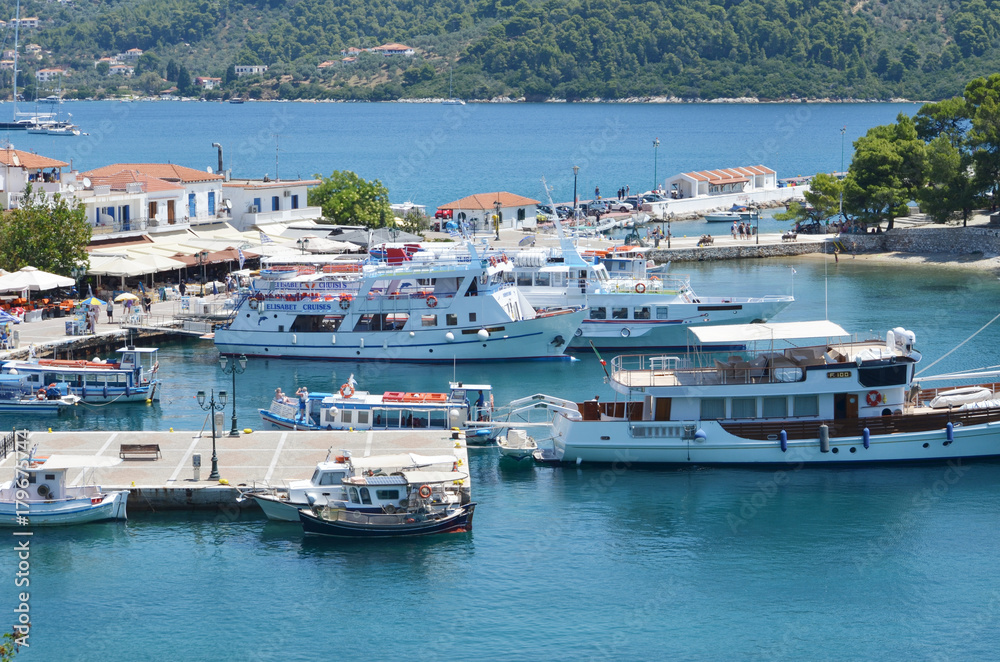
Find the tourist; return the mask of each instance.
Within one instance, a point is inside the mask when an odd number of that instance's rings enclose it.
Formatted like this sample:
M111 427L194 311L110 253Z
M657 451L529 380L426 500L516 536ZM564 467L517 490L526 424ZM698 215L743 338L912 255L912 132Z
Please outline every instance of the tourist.
M600 200L600 193L599 186L595 186L595 198L596 200Z
M274 401L280 403L284 404L286 402L287 398L282 391L280 387L275 389Z
M732 224L731 229L731 235L734 240L736 239L737 231L737 223L735 220Z
M186 295L186 286L185 281L181 280L178 287L179 292L182 297Z
M304 421L306 416L306 405L308 398L308 393L307 388L303 386L298 389L296 393L299 399L299 413L298 420Z
M148 314L151 313L151 308L152 300L147 293L143 300L144 311Z
M110 298L107 303L106 310L107 315L108 323L113 323L114 307L113 302Z

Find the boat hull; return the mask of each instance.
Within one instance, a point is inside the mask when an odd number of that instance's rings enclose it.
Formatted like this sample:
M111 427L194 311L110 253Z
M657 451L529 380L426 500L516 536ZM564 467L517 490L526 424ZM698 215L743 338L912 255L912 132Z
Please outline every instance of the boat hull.
M53 526L77 524L110 520L127 520L126 508L128 495L128 491L103 492L101 502L95 503L93 497L87 497L47 502L30 501L19 509L21 517L27 516L27 526ZM18 519L18 514L15 509L15 504L10 502L0 502L0 526L21 526L26 524Z
M268 519L274 521L299 522L299 509L308 507L308 504L298 504L292 503L275 495L266 495L250 494L249 496L258 504Z
M306 535L317 535L329 537L361 539L420 536L471 531L474 511L476 503L459 506L455 511L435 520L408 523L404 520L416 518L402 517L403 522L399 524L363 524L341 520L333 521L317 517L310 509L298 512ZM387 515L386 518L397 518L397 516ZM364 519L376 520L378 516Z
M1000 423L988 423L945 429L870 435L867 448L863 436L836 437L829 440L829 450L825 452L819 438L787 440L784 451L780 439L746 439L729 433L716 421L685 422L677 421L570 421L562 417L555 422L553 444L556 458L563 462L586 462L609 463L625 467L644 463L686 465L799 465L883 463L925 461L942 461L1000 456ZM695 439L695 430L703 432L704 439Z
M218 329L215 334L215 343L221 353L261 357L336 360L368 360L410 362L436 362L566 358L564 354L567 344L583 320L585 310L506 323L503 331L492 332L484 339L478 335L479 328L467 329L455 326L454 330L323 333L280 333L242 329ZM455 340L446 339L449 332Z

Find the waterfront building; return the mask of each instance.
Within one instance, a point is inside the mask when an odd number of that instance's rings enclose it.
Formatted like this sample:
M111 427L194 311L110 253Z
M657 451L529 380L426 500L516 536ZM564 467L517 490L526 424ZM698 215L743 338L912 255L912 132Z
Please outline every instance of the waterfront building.
M742 193L778 189L777 180L775 171L762 165L680 173L666 180L666 190L671 197L686 198Z
M484 232L493 230L493 216L499 213L500 219L500 228L512 228L535 227L537 223L536 217L538 201L505 191L475 194L442 205L438 208L452 210L452 217L455 221L469 223L471 227Z
M222 186L224 176L173 164L139 163L122 163L103 166L81 174L91 179L111 176L126 170L133 171L183 187L184 191L183 203L179 209L175 209L175 221L193 224L214 222L229 215L222 205Z
M30 184L35 191L44 190L48 196L57 193L65 194L68 190L62 176L62 169L69 165L65 162L25 151L8 147L0 150L0 209L6 210L18 208L23 201L26 188Z

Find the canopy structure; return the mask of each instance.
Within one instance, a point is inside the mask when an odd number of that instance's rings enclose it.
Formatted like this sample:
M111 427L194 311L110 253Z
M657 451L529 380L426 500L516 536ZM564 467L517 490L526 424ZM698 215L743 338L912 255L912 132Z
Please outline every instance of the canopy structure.
M353 251L357 250L361 247L352 243L332 240L313 234L308 234L295 241L296 246L311 253L333 253Z
M42 291L75 285L75 281L71 278L43 271L31 266L27 266L17 271L0 277L0 292L25 291Z
M457 459L456 455L425 456L413 453L382 455L357 458L351 457L351 464L357 469L392 467L424 467L439 464L455 463Z
M66 455L51 455L46 459L39 469L44 470L59 470L79 468L103 468L115 466L122 463L121 458L102 456Z
M701 343L747 342L781 340L790 340L816 338L833 338L846 337L851 335L838 324L826 320L820 321L778 323L764 323L717 326L701 326L689 328L690 333Z

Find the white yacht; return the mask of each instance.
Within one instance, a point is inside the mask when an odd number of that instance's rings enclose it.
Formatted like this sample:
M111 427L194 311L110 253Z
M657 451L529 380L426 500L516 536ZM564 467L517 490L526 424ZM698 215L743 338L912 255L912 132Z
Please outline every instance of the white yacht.
M738 342L756 345L754 351L722 359L698 354L687 365L678 357L659 355L622 355L610 360L608 380L619 398L612 402L587 401L555 412L552 425L553 447L543 458L566 462L702 464L767 464L784 465L942 460L1000 455L1000 403L991 384L972 389L922 389L914 370L922 356L914 349L915 335L899 327L888 332L885 339L854 339L836 323L817 322L693 328L691 332L701 343ZM922 379L968 379L969 373ZM806 339L825 339L815 344L802 343Z
M464 258L450 251L424 260L362 265L361 273L301 273L286 271L263 275L254 282L253 291L241 298L228 322L214 332L214 340L221 353L263 357L435 362L560 358L586 314L582 308L562 307L538 314L513 284L512 265L480 258L471 243Z

